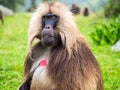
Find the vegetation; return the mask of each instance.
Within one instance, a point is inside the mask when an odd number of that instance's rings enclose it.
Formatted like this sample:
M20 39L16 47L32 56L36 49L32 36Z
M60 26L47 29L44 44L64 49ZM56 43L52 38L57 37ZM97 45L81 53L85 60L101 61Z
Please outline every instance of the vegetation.
M110 17L114 16L117 17L120 13L120 1L118 0L109 0L109 2L105 8L105 15L106 17Z
M114 18L103 22L97 23L94 25L94 29L90 34L91 37L94 43L98 45L105 44L109 44L113 45L114 44L119 40L120 40L120 15L118 18Z
M17 89L20 84L20 83L22 80L23 64L26 53L27 39L27 33L29 21L30 15L28 14L16 14L16 15L9 17L5 17L5 21L4 25L0 25L0 90L17 90Z
M28 26L30 18L31 15L27 13L23 14L19 14L14 14L16 15L9 17L5 17L5 23L4 25L0 25L0 90L16 90L20 84L22 80L23 66L24 61L26 53L27 53L27 34ZM75 17L78 28L80 28L80 32L84 35L90 47L97 59L101 69L104 81L104 84L105 90L120 90L120 53L117 53L111 52L111 46L106 44L104 45L98 46L93 43L92 40L89 35L93 30L93 24L100 20L95 17L90 17L77 16ZM105 19L104 21L106 21Z

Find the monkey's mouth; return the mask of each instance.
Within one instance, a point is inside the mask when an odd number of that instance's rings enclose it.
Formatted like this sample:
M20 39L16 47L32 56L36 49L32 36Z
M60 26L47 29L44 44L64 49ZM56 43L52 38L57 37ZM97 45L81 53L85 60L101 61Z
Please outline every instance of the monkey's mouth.
M41 43L45 46L52 46L53 45L55 41L55 37L53 36L48 35L45 35L41 36Z

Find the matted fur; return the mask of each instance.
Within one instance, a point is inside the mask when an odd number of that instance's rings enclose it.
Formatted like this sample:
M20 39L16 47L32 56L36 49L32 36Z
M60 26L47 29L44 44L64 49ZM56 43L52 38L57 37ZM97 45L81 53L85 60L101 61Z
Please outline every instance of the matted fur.
M34 13L30 23L28 38L28 47L29 51L27 56L25 62L24 79L21 88L20 86L20 90L54 90L52 89L57 90L103 90L103 87L101 73L95 58L89 48L84 39L80 34L77 28L73 17L71 13L66 6L58 2L48 2L46 3L42 3L37 9L35 13ZM42 54L43 54L46 47L42 46L41 42L40 41L36 44L33 46L32 47L32 43L37 36L40 35L42 29L41 28L41 20L42 16L50 12L59 16L60 18L60 20L56 28L61 38L62 44L57 45L51 49L48 60L48 65L46 69L47 70L46 75L46 77L45 77L48 82L43 82L45 83L44 85L41 81L39 84L39 81L35 82L33 82L32 77L34 73L35 70L30 71L32 67L34 62L36 62L40 56ZM32 83L32 87L31 85Z

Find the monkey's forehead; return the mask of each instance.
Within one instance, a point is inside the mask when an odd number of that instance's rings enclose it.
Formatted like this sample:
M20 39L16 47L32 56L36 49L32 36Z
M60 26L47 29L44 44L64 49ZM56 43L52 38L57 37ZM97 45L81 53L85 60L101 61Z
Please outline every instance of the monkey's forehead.
M70 11L69 10L66 5L63 4L59 2L44 2L46 3L42 3L38 6L37 11L37 12L41 14L41 15L44 14L50 13L55 14L60 16L62 14L68 12L66 11Z

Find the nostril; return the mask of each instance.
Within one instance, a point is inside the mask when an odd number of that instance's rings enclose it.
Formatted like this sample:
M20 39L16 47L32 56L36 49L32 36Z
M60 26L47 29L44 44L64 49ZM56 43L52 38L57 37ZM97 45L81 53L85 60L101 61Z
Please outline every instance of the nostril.
M46 28L49 29L50 29L50 27Z
M50 26L47 26L44 28L49 29L50 29Z

